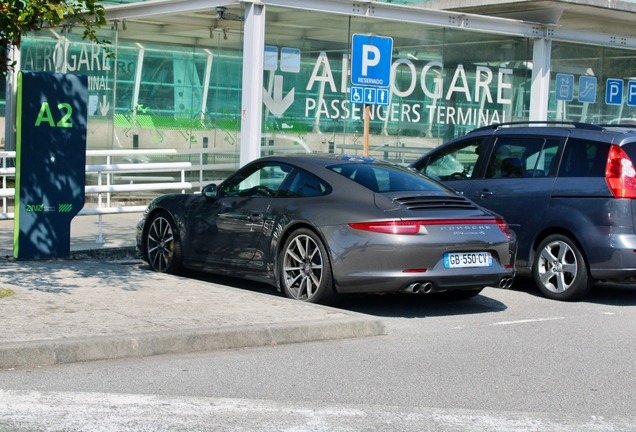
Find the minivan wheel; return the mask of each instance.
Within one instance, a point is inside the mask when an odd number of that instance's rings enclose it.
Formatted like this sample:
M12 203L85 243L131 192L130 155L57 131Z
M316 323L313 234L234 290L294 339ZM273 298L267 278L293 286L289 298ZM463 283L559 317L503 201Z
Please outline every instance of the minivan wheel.
M553 234L543 240L535 252L533 266L533 274L540 291L548 298L565 301L579 299L586 295L590 291L594 280L590 277L587 264L576 243L566 235Z

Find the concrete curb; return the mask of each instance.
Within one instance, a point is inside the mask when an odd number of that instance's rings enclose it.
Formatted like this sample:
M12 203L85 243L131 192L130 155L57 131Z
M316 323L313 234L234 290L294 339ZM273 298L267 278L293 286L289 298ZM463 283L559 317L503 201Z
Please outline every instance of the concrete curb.
M166 354L180 354L228 349L248 348L270 346L303 342L335 340L384 335L386 331L384 323L380 320L362 317L353 318L232 327L217 329L198 329L186 331L148 333L103 337L78 338L61 340L7 343L0 346L0 369L25 368L101 360L136 358Z
M72 259L85 258L99 260L104 260L108 261L112 260L116 260L139 259L136 252L136 247L132 246L128 246L124 247L112 247L97 249L70 250L70 256Z
M62 259L89 259L105 261L130 260L141 260L137 255L135 246L124 246L122 247L109 247L93 249L87 249L71 250L68 258L59 258ZM10 260L14 259L12 250L0 250L0 258Z

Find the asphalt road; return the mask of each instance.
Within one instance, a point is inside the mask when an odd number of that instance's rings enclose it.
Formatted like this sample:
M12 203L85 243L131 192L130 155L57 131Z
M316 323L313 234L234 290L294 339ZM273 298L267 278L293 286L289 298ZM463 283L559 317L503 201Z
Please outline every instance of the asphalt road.
M364 339L301 344L252 349L81 364L0 372L0 430L110 430L347 431L437 430L442 431L636 431L636 288L598 287L582 301L568 304L541 298L531 284L518 283L512 291L487 288L475 299L453 303L425 296L358 296L347 299L339 307L383 318L388 335ZM264 285L255 289L277 295Z

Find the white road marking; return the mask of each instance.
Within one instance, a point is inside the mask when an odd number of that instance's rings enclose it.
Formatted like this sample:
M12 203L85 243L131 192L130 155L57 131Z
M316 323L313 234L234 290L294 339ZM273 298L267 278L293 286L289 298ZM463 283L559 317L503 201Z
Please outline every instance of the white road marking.
M244 432L250 431L305 432L372 430L376 431L419 430L482 432L539 432L548 431L571 432L635 430L636 417L613 417L584 414L524 412L506 412L460 409L447 409L424 407L332 404L304 402L279 402L275 401L202 397L188 397L130 394L71 392L51 392L0 390L0 430L30 431L35 430L45 431L120 432L124 431L183 432L205 431Z
M531 319L512 321L510 321L498 322L491 325L503 325L520 324L538 322L548 321L559 320L565 319L565 317L553 317L551 318L545 318Z

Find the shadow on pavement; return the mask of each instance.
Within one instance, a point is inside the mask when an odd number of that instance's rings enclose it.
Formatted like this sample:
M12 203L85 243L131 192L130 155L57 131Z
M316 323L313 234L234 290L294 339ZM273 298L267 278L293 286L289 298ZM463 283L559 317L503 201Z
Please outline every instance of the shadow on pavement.
M247 290L271 295L286 298L286 297L283 293L279 293L275 287L266 283L229 276L189 270L183 276L201 281ZM150 267L146 265L145 267L151 272Z
M636 284L620 284L604 282L599 282L594 285L588 295L576 302L591 303L612 306L636 306ZM533 279L525 277L516 277L512 289L510 290L530 295L537 297L544 298L543 294L539 291Z
M507 307L504 303L490 298L483 293L468 300L449 300L433 294L396 294L374 295L356 295L346 296L335 306L347 310L382 317L420 318L441 316L479 314L505 311Z
M498 312L506 310L507 306L499 301L490 298L483 293L471 299L459 301L452 301L440 298L433 294L424 295L404 294L386 294L382 295L364 294L353 294L341 296L336 303L330 306L335 308L381 317L395 317L418 318L449 315L459 315ZM186 276L191 278L212 283L219 284L285 298L285 295L277 291L275 287L268 284L226 276L190 271Z
M38 291L52 293L71 294L73 289L85 287L114 286L120 286L123 291L136 291L136 285L144 281L143 274L138 271L138 267L134 265L123 265L111 262L103 262L91 260L75 259L43 260L16 260L12 258L1 258L0 263L0 280L12 285Z
M615 306L636 306L636 285L626 285L606 283L596 283L593 287L589 294L580 301L591 303Z

